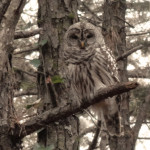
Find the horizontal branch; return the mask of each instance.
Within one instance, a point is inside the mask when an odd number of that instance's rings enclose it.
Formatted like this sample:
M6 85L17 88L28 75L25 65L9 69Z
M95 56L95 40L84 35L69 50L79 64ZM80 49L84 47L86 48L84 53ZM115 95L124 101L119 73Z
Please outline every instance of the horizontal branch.
M68 117L80 111L89 107L89 106L101 101L109 97L127 92L137 87L139 83L135 82L127 82L125 83L119 83L116 85L112 85L98 91L94 98L90 100L85 100L81 103L80 104L74 101L70 105L60 106L56 108L48 110L37 116L32 118L24 123L18 126L18 130L16 126L16 130L15 128L14 131L15 135L20 135L22 139L25 136L30 134L38 130L52 122L58 121L60 119ZM20 126L22 126L21 128L25 130L20 131Z
M137 33L133 34L128 34L125 36L137 36L141 35L150 34L150 31L146 31L148 32Z
M150 137L138 137L139 140L150 140Z
M146 67L142 69L140 68L139 68L132 70L128 71L128 77L131 78L150 78L150 67Z
M27 38L35 35L40 34L40 31L41 33L43 29L41 28L37 28L39 29L35 29L30 31L17 31L14 36L14 39Z
M124 59L125 58L126 58L133 53L138 50L142 48L144 46L140 45L138 46L133 48L129 50L117 58L116 61L119 61Z
M37 91L23 91L21 92L15 92L14 97L24 96L29 95L37 95Z
M13 53L13 55L15 55L25 53L29 53L35 51L39 51L39 47L37 47L39 46L28 49L16 52Z
M14 69L24 73L28 75L36 78L38 76L36 74L28 72L19 68L15 67L13 67Z

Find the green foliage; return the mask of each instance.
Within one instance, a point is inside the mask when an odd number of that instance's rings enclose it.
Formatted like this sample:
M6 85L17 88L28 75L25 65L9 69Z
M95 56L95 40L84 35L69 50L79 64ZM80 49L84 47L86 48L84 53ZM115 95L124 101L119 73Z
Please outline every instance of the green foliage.
M45 45L48 41L47 39L43 39L45 40L41 40L39 43L39 47L40 45L41 47Z
M29 109L34 106L32 105L28 105L27 104L26 109Z
M70 19L74 19L75 17L76 16L72 13L68 14L68 16Z
M38 59L34 59L29 62L35 67L38 68L40 64L40 60Z
M63 83L65 81L58 75L56 75L51 78L53 83L55 84L59 83Z

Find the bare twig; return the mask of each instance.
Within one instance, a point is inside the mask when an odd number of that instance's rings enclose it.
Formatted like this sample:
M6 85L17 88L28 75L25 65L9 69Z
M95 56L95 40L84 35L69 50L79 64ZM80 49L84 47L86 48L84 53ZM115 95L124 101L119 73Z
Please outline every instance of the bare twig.
M28 95L37 95L37 91L24 91L22 92L15 92L14 97L16 97Z
M133 53L138 50L142 48L144 46L140 45L138 46L133 48L124 53L123 55L118 57L116 60L117 61L124 60L122 59L126 58Z
M145 32L132 34L125 35L128 36L137 36L141 35L150 34L150 31Z
M135 27L128 22L118 16L115 15L113 16L121 20L127 24L132 28L133 28Z
M37 28L39 29L35 29L30 31L21 31L15 32L14 39L27 38L35 35L40 34L40 31L41 33L43 29L41 28Z
M142 124L150 124L150 122L148 121L143 121ZM135 122L130 122L130 124L135 124Z
M35 51L39 51L39 47L38 46L36 47L25 50L20 51L13 53L13 55L22 54L23 53L27 53Z
M100 131L101 125L101 121L98 121L97 126L97 128L92 142L91 145L90 145L88 150L92 150L95 149L97 144L98 138Z
M148 140L150 140L150 137L139 137L136 139Z
M34 74L23 70L19 68L14 67L14 69L15 69L29 75L35 77L35 78L38 77Z
M80 109L85 109L91 105L92 105L109 97L111 97L115 95L130 91L138 86L138 83L136 82L128 82L124 83L118 83L117 85L113 85L105 88L98 91L94 98L90 100L83 100L82 103L76 103L74 100L73 103L63 106L57 107L53 109L48 110L44 112L36 117L34 117L27 121L23 124L21 125L23 126L25 130L21 132L21 137L23 137L36 131L40 129L45 125L52 122L58 121L59 119L69 117L69 116L78 112L82 110ZM14 134L19 135L19 128L16 127L14 130Z

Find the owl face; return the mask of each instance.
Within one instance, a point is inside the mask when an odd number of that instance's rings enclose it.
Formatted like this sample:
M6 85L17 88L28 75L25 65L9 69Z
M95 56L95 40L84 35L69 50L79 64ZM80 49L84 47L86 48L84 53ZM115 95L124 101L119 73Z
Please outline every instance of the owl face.
M65 34L64 38L63 47L63 57L66 63L76 64L80 64L80 63L92 60L95 54L96 56L97 51L100 51L100 45L104 45L104 41L101 33L99 28L97 27L96 27L90 23L84 22L78 22L69 27L69 28Z
M77 49L82 51L87 50L96 42L96 36L95 32L93 28L87 27L87 25L83 23L77 23L76 26L72 27L68 30L68 33L66 39L67 37L67 42L68 46L72 47L76 47Z

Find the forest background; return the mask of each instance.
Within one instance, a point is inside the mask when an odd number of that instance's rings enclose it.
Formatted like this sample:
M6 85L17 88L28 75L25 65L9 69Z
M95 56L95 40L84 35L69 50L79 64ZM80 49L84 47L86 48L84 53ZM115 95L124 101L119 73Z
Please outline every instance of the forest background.
M150 27L150 1L136 0L84 0L80 1L60 0L44 1L26 0L8 0L0 2L0 20L1 24L0 29L0 55L1 62L0 65L0 89L1 93L0 100L0 149L45 149L45 145L50 150L58 148L63 149L84 150L91 149L107 149L109 148L119 150L125 148L129 150L134 148L137 150L148 150L150 136L149 106L150 108L150 79ZM129 90L136 87L138 82L139 86L129 93L123 95L125 100L122 104L122 114L124 117L124 126L127 134L121 138L114 138L110 139L99 130L100 128L95 121L97 121L88 110L83 111L80 115L76 115L66 120L73 113L72 109L64 107L64 110L60 111L61 106L56 104L52 99L60 92L60 84L63 84L63 80L59 75L60 66L59 65L59 53L61 49L61 44L63 40L63 36L68 27L79 20L85 20L101 28L105 39L114 52L119 66L122 83L129 81ZM65 112L65 109L71 109L60 119L57 114ZM43 120L41 114L47 110L53 110L47 114L43 114ZM60 94L64 101L65 94ZM108 146L108 141L113 144ZM65 90L60 93L67 93ZM61 121L64 116L65 121ZM122 145L122 141L127 144ZM83 110L81 106L79 111ZM129 141L132 145L128 145Z

